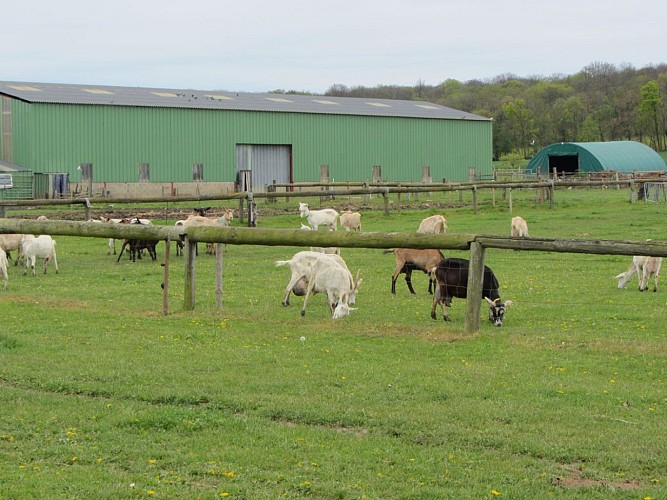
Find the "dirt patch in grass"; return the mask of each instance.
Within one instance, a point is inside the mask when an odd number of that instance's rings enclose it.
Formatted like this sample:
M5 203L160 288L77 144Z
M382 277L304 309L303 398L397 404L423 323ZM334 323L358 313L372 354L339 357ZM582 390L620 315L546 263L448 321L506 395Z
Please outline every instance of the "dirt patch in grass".
M569 489L582 488L597 488L601 487L613 489L617 489L627 491L641 488L641 484L637 481L618 481L598 480L582 477L580 468L576 466L567 466L563 467L568 474L555 477L552 481L553 485Z

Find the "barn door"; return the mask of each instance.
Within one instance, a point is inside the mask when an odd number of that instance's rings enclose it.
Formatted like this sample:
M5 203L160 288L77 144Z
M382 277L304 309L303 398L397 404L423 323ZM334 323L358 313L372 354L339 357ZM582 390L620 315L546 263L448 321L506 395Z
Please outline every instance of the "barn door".
M274 183L290 183L292 178L291 145L269 145L237 144L236 151L237 174L242 171L252 171L252 185L254 191L265 191L267 185Z

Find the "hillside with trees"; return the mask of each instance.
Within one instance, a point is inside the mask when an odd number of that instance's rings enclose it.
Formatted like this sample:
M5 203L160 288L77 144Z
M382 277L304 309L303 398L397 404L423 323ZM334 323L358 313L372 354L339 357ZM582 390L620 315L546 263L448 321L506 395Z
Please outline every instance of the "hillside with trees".
M618 66L601 62L594 62L573 75L553 75L549 77L521 77L511 74L503 74L485 81L473 80L462 82L450 78L435 86L419 81L413 86L348 87L341 84L332 85L325 94L331 96L356 97L429 101L493 119L493 151L495 159L528 158L547 145L557 142L578 142L632 140L643 142L657 151L666 151L667 144L667 63L636 69L629 65Z

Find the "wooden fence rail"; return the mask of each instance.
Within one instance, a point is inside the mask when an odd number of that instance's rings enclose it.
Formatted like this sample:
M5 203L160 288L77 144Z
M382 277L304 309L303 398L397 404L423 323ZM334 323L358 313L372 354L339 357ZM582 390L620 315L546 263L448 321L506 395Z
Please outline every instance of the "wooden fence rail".
M634 241L521 238L460 233L452 233L444 235L418 234L413 232L365 233L322 232L285 229L243 228L239 227L195 227L187 228L171 226L127 224L107 224L71 221L10 219L0 219L0 234L7 233L42 234L105 238L154 240L170 240L182 239L186 242L185 263L184 308L192 311L195 306L195 246L197 242L207 242L240 245L297 246L332 246L356 248L393 248L398 247L467 250L471 251L468 290L468 297L481 297L485 250L489 248L497 249L570 253L625 255L644 255L667 257L667 241ZM466 300L466 312L465 329L469 332L478 332L480 324L480 299ZM165 254L165 283L168 283L169 255L168 250ZM218 263L221 282L221 259ZM168 291L165 285L165 302Z
M554 191L558 188L580 187L587 188L609 186L626 186L630 191L630 202L634 201L635 184L640 182L634 179L625 180L581 181L555 181L551 180L496 182L471 182L435 184L426 184L406 183L406 185L394 185L366 184L362 187L346 189L341 188L354 183L312 183L307 185L313 187L327 188L327 191L317 190L304 191L264 192L254 193L250 192L189 196L126 198L83 198L32 200L0 200L0 217L4 216L5 208L80 205L86 209L86 218L89 218L89 211L93 204L116 204L171 203L213 201L238 200L242 210L244 201L249 204L255 199L272 199L281 198L335 196L366 195L383 195L385 215L389 212L389 194L396 194L400 198L401 194L413 194L439 192L471 192L473 196L474 213L477 213L477 203L476 194L478 190L513 189L544 189L549 191L550 206L554 207ZM653 182L653 179L642 179L641 182ZM331 190L332 185L340 189ZM658 179L654 182L662 182Z

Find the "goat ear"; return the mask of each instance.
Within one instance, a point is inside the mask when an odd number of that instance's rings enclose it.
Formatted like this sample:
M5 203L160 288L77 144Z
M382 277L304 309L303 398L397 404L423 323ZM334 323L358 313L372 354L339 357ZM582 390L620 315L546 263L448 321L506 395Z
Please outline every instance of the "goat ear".
M511 306L513 303L512 299L507 301L503 304L507 307Z

